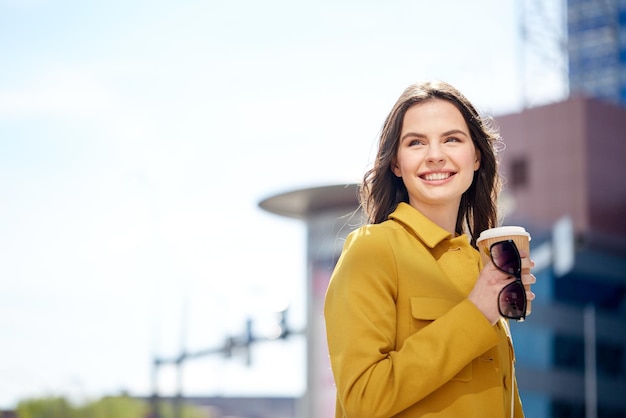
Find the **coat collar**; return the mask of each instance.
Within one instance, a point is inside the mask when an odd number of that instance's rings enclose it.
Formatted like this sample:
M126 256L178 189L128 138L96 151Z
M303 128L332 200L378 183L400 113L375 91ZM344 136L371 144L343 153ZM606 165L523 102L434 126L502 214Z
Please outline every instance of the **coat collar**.
M416 236L430 248L434 248L442 241L452 238L452 234L437 225L416 209L404 202L400 202L394 211L389 215L389 219L397 221L403 224L410 232Z

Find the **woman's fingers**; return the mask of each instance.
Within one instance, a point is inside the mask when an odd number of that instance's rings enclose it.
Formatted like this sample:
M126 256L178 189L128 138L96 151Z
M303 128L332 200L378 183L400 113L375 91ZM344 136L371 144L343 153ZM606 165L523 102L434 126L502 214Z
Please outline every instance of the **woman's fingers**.
M522 277L522 281L525 286L528 286L536 283L536 276L533 274L523 274Z

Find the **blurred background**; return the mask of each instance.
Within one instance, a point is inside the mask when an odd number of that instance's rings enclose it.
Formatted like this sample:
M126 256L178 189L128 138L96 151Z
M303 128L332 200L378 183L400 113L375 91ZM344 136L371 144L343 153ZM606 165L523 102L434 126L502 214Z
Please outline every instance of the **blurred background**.
M147 402L161 399L174 405L182 399L204 406L203 416L323 417L330 398L328 376L311 373L312 367L326 370L315 290L324 285L348 227L338 216L356 208L354 188L372 161L381 123L403 89L414 80L443 79L458 87L484 113L495 117L506 145L501 166L508 181L503 200L508 222L529 228L539 281L531 318L513 328L522 398L529 417L626 417L626 221L626 187L618 177L626 154L626 4L623 0L327 1L152 1L0 0L0 409L8 414L26 400L61 398L77 406L118 394ZM150 416L173 413L165 407Z

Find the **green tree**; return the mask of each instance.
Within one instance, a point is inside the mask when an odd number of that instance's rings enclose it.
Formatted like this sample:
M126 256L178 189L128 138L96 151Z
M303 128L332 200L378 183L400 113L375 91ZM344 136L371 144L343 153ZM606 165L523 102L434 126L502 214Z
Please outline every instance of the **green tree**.
M24 400L19 403L16 410L18 418L147 418L150 413L150 406L147 402L127 396L117 396L113 397L105 397L76 407L62 397L54 397ZM188 404L184 404L181 411L181 418L211 418L210 414L197 407ZM174 418L173 404L161 401L159 410L161 418Z
M31 399L19 402L16 410L18 418L76 418L73 408L68 401L61 397L48 397L50 398L35 399Z
M142 418L147 416L148 407L145 402L126 396L119 396L117 397L105 397L78 408L76 418Z

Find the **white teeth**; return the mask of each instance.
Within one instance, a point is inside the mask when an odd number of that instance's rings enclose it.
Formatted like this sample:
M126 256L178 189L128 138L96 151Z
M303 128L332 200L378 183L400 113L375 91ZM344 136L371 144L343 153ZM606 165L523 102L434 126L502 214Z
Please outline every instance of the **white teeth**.
M450 177L450 173L432 173L424 176L424 179L428 181L432 181L441 180L448 179L446 178Z

